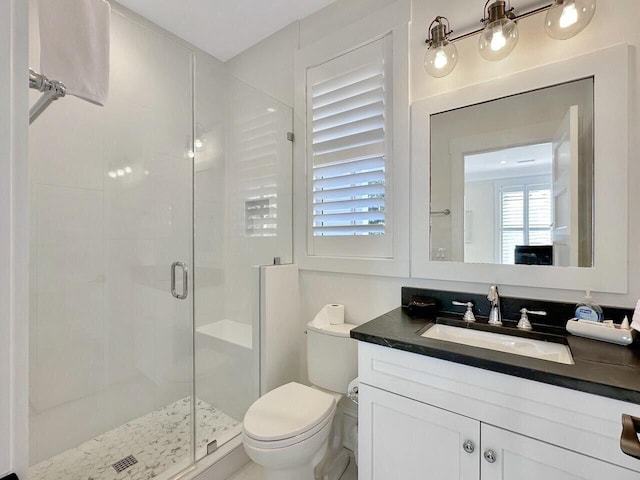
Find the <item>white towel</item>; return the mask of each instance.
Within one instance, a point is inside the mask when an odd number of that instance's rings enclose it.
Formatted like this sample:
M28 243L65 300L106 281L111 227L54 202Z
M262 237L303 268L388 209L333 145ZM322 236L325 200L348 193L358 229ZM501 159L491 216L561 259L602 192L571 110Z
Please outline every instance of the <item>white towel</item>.
M109 83L110 18L111 6L106 0L39 0L39 20L41 51L40 71L50 79L62 82L67 88L67 93L99 105L103 106L107 100Z

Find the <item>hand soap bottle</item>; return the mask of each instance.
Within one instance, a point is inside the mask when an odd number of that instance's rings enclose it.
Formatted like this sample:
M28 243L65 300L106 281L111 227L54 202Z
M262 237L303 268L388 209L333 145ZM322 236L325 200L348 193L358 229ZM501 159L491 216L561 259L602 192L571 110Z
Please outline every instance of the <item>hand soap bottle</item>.
M576 320L583 320L597 322L604 322L604 317L602 308L598 305L592 302L591 292L588 289L584 298L584 301L576 305L575 316Z

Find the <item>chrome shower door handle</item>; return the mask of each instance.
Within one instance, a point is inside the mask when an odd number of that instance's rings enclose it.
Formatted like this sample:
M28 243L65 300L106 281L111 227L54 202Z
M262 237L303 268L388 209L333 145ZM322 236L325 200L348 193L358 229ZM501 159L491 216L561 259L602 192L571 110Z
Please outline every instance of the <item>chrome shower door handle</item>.
M182 262L174 262L171 266L171 293L175 298L183 300L187 298L188 294L188 268L186 264ZM178 293L176 290L176 267L181 267L183 274L183 289L182 293Z

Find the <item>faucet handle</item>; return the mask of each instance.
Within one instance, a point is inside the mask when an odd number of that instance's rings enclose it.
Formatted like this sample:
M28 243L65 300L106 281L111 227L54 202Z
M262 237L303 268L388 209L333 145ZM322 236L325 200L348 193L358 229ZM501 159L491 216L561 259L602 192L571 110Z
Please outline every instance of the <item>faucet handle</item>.
M476 320L475 316L473 312L473 306L474 306L473 302L462 302L453 300L451 304L458 306L464 306L468 307L463 317L463 320L468 323L472 323L476 321Z
M523 330L532 330L532 326L528 318L528 314L541 315L546 316L548 312L544 311L532 311L525 308L520 309L521 317L516 327Z

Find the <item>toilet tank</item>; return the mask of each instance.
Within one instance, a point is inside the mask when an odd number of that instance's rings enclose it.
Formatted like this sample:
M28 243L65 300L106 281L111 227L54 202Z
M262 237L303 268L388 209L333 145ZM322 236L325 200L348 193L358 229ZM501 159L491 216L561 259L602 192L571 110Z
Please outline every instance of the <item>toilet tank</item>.
M307 326L307 367L308 377L311 384L330 391L346 394L348 383L357 376L357 341L350 338L350 332L356 325L344 323L345 324L316 326L311 321Z

